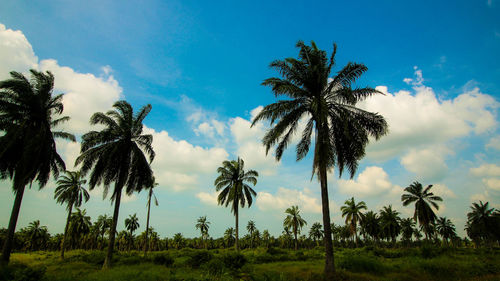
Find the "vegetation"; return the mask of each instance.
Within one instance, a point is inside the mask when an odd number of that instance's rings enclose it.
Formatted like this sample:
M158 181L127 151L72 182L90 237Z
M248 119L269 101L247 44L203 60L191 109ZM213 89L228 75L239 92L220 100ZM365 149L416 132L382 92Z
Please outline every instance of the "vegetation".
M293 206L285 210L285 212L287 215L283 223L283 226L287 229L292 229L294 236L295 246L295 250L299 249L298 248L298 243L297 236L300 232L303 226L308 224L307 223L300 215L300 211L297 206Z

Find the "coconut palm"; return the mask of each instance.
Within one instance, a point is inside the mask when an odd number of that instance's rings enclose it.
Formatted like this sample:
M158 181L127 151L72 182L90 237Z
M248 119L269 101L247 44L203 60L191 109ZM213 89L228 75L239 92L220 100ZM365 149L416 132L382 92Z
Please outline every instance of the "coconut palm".
M238 240L239 227L238 224L238 208L239 204L243 209L246 203L250 207L253 202L253 198L258 194L247 184L250 183L255 186L257 182L258 173L253 170L244 171L244 160L238 157L237 161L234 160L230 161L224 161L222 166L217 169L217 171L220 175L216 179L214 184L217 192L221 191L218 196L218 204L221 205L225 204L226 208L231 203L231 210L235 216L235 249L239 251Z
M247 231L249 232L250 236L250 244L251 244L250 248L253 248L254 233L256 229L254 221L250 220L247 225Z
M72 248L75 248L77 241L81 241L81 239L85 234L89 233L91 226L91 217L86 215L86 210L81 210L80 208L76 208L76 211L71 214L70 222L68 232L71 237L72 244Z
M396 241L396 237L400 234L401 230L400 219L398 211L392 209L392 205L384 206L382 210L380 210L380 218L381 230L382 234L387 240L391 239L394 245Z
M71 215L73 207L79 207L82 205L83 201L87 202L89 200L90 196L86 189L82 186L86 184L86 180L82 178L80 171L66 171L66 175L60 177L57 182L57 186L55 190L54 199L56 199L58 204L67 204L68 215L64 232L64 236L61 245L61 258L64 259L64 255L68 229Z
M136 214L132 215L129 215L129 217L125 219L125 226L128 231L130 231L130 236L129 251L131 246L131 245L133 242L133 232L139 228L140 226Z
M451 220L445 217L439 217L436 222L436 229L439 234L443 239L445 241L446 245L448 245L448 241L456 236L456 231L455 226L451 221Z
M26 231L28 239L28 245L31 251L38 249L44 243L42 242L47 240L49 236L48 230L46 226L41 226L39 220L34 220L36 221L31 222L27 228Z
M408 242L406 243L411 242L411 239L415 232L415 221L411 218L405 218L400 221L401 230L402 236L403 241Z
M226 229L224 233L224 240L226 243L227 247L231 246L232 243L235 239L235 229L231 227L230 227Z
M196 229L199 229L201 233L201 238L205 245L205 248L207 248L207 245L206 240L208 237L208 233L210 222L208 222L206 216L202 216L204 217L201 217L197 220Z
M286 212L287 216L284 221L283 224L284 227L289 229L291 228L293 232L294 236L295 246L295 250L299 249L298 248L297 234L301 232L300 231L304 225L307 225L307 222L299 215L300 211L298 207L299 206L293 206L291 207L286 209L285 214Z
M152 147L152 135L143 134L143 121L151 109L151 104L144 107L135 115L131 106L125 101L118 101L113 106L115 110L110 110L106 114L99 112L94 114L89 121L93 125L100 124L105 126L101 131L91 131L82 136L81 154L76 160L76 165L81 164L81 170L83 174L90 172L89 181L89 186L91 190L97 185L104 185L104 198L108 193L110 185L114 182L111 200L115 204L112 223L110 231L108 248L103 268L109 268L111 264L122 191L125 186L125 192L129 195L152 184L152 171L150 165L154 158L155 154Z
M149 187L147 206L148 211L147 212L147 219L146 230L149 229L150 214L150 210L152 199L154 199L154 203L157 207L158 205L158 201L156 195L155 196L153 189L159 184L155 182L155 177L153 176L151 185ZM148 236L149 232L145 230L145 237L144 252L144 256L146 257L149 246L148 240Z
M378 215L372 211L367 211L364 215L363 219L360 224L360 225L365 233L370 236L373 240L378 241L380 234L380 223Z
M351 233L351 235L355 235L356 243L356 247L358 238L357 233L357 223L363 220L363 212L362 214L361 210L366 210L367 208L366 203L363 201L359 202L356 204L353 197L349 200L346 200L344 204L346 204L345 205L341 207L342 217L346 217L345 222L346 224L350 225Z
M101 245L100 249L102 250L104 247L104 234L110 230L112 223L112 218L106 214L104 215L100 215L96 223L99 227L99 233L101 237Z
M499 222L500 218L498 211L495 211L495 209L489 207L489 202L484 203L480 200L479 203L473 202L471 208L471 212L467 213L468 222L467 220L466 230L468 235L471 239L477 243L483 241L489 241L493 240L496 235L498 241L498 234L500 226Z
M309 237L313 239L317 246L319 246L319 239L320 241L323 237L323 232L321 223L317 222L312 225L310 230L309 233Z
M437 218L432 208L433 207L437 210L440 208L436 202L443 201L441 197L435 195L430 191L433 185L429 185L424 189L421 183L415 181L409 186L404 189L407 193L403 194L401 198L403 206L407 206L412 203L415 203L415 209L413 219L420 224L425 233L426 239L429 239L429 225L434 222Z
M269 232L267 229L262 232L262 240L263 240L266 247L268 247L270 242L271 237Z
M297 160L303 159L309 150L314 129L315 144L312 174L317 173L321 186L321 193L326 256L325 265L326 279L332 279L335 271L333 252L330 229L330 215L327 182L327 172L337 165L340 177L345 167L349 171L352 179L357 169L358 161L365 155L365 148L371 135L377 139L386 134L388 130L387 124L382 116L357 108L357 103L372 95L380 92L372 88L352 88L353 83L368 69L363 64L349 63L330 79L331 71L335 64L336 44L329 60L326 52L319 49L313 41L309 47L300 40L296 45L300 50L298 59L292 58L273 61L269 67L277 69L283 78L271 78L264 80L263 85L271 87L276 97L283 96L288 98L266 106L252 121L252 126L261 120L270 120L272 127L263 138L263 143L266 147L267 153L272 146L276 145L275 155L276 159L280 160L284 151L291 142L301 120L305 120L305 128L300 141L297 146Z
M0 179L9 178L12 182L12 186L15 196L1 258L0 263L6 265L9 261L15 231L25 187L29 183L31 188L33 181L37 182L40 189L46 185L51 173L56 179L61 171L65 171L65 163L56 150L55 138L60 138L75 141L75 137L71 134L61 131L53 131L56 126L70 119L67 117L60 117L63 111L62 94L53 96L54 76L49 72L45 73L30 69L32 79L28 80L23 74L16 72L11 72L11 79L0 81Z

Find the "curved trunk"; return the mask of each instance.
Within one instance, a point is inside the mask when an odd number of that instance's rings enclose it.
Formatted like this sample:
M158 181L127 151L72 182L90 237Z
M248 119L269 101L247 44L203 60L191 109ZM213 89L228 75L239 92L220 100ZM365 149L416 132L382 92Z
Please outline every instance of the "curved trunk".
M239 235L238 218L238 203L236 203L235 210L235 243L235 247L236 251L239 251ZM237 202L236 200L235 202Z
M0 265L6 265L9 263L15 231L16 226L22 201L23 196L25 188L24 184L23 186L22 186L17 189L14 185L14 190L16 191L16 195L14 203L12 210L10 219L7 232L7 236L4 244L1 258Z
M67 239L67 234L70 221L71 214L73 205L73 201L70 205L70 207L67 218L64 234L63 239L61 245L61 259L65 259L64 258L65 247Z
M103 266L103 269L107 269L111 267L112 263L112 259L113 251L115 240L115 235L118 218L119 214L119 210L121 197L122 188L120 187L117 192L115 200L115 206L114 210L113 219L110 231L107 253Z
M149 225L150 211L151 201L152 193L152 189L151 187L149 194L148 208L147 217L146 233L145 240L144 253L144 257L146 257L149 246L148 239Z

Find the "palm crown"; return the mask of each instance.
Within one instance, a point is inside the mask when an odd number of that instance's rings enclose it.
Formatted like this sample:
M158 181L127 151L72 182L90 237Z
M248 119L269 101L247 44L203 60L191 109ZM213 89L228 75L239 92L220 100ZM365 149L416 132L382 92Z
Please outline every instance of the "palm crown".
M86 183L86 180L82 178L80 171L66 171L66 175L59 177L55 191L54 197L59 204L68 203L67 208L69 211L72 206L76 207L80 207L83 201L87 202L89 200L90 196L86 189L82 186Z
M363 201L357 203L355 202L353 196L350 200L346 200L344 204L346 204L340 208L342 212L342 217L346 217L345 222L347 223L345 224L350 224L351 230L351 234L355 234L357 235L356 229L357 223L361 221L363 218L363 213L361 213L361 210L366 210L367 208L366 203Z

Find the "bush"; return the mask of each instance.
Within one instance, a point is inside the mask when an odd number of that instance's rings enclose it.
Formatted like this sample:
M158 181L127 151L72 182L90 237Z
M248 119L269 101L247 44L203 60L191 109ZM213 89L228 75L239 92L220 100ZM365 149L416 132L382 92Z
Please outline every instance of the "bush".
M133 265L138 264L144 261L144 259L138 256L134 255L130 256L128 256L120 257L117 263L117 264L128 265Z
M384 270L384 265L379 261L375 257L366 255L355 255L349 254L340 259L338 264L340 268L342 268L352 272L365 272L381 274Z
M242 254L235 252L232 252L225 254L222 258L225 267L232 270L239 270L247 262L246 258Z
M423 258L428 259L433 258L438 256L439 254L438 250L434 247L430 245L423 245L420 250L420 253Z
M212 259L203 265L203 268L206 269L209 274L215 276L221 276L224 270L224 262L219 258L214 258Z
M6 280L13 281L38 281L42 279L45 273L46 269L43 267L29 267L23 264L14 264L0 269L0 281Z
M174 262L174 259L168 255L167 254L163 254L159 253L153 256L153 263L160 265L163 265L167 267L171 266Z
M68 260L76 260L85 262L90 264L97 265L103 265L105 260L105 253L102 251L92 251L90 252L82 252L81 254L73 256Z
M283 250L278 248L270 247L266 250L266 254L267 253L271 255L278 255L287 254L286 251Z
M199 250L201 251L197 251L192 254L191 255L187 262L188 265L194 268L198 268L199 267L203 264L209 262L213 257L213 256L209 251L203 250Z

